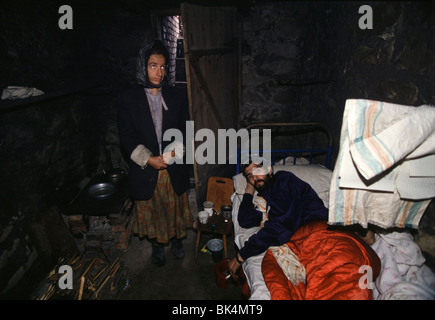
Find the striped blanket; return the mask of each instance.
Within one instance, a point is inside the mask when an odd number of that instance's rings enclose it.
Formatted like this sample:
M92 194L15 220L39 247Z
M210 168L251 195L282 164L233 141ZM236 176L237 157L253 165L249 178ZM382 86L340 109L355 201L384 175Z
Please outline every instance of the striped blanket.
M336 225L344 225L359 224L366 228L369 223L385 228L396 227L417 228L421 217L431 200L435 195L433 166L428 166L428 173L423 173L424 177L417 177L413 179L401 179L404 175L409 176L409 169L413 161L419 161L426 158L432 159L435 152L435 107L426 105L418 107L406 106L370 100L351 99L346 101L340 137L340 148L330 187L329 212L329 224Z

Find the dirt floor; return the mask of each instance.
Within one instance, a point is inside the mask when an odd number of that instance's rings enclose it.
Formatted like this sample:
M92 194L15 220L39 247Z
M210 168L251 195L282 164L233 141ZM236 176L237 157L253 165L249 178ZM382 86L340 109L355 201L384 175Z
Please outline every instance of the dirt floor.
M146 239L139 239L133 235L129 246L120 256L120 260L128 267L128 278L130 286L119 296L120 300L199 300L247 300L242 294L242 286L231 281L227 282L227 288L220 288L216 281L216 263L210 254L200 251L212 237L223 239L219 235L208 233L201 233L198 253L195 255L195 250L197 233L195 229L189 229L187 237L183 242L185 249L185 258L181 260L174 259L169 244L166 248L166 264L161 267L155 266L151 261L151 243ZM189 198L192 214L196 217L198 213L194 190L189 190ZM228 257L234 257L236 250L232 235L227 238L228 252Z
M232 282L228 282L227 288L220 288L217 284L215 271L216 267L216 263L210 254L199 251L195 258L195 250L196 232L193 230L189 230L187 238L183 241L186 252L185 258L179 261L173 257L170 246L166 246L166 262L164 266L160 267L155 266L151 261L151 246L148 240L141 240L136 237L132 239L130 246L120 258L128 268L128 274L130 287L121 294L119 299L140 300L235 300L247 299L241 294L241 286L237 285ZM200 250L213 236L212 234L201 235ZM230 257L234 256L235 252L231 239L227 242L229 243L228 254Z

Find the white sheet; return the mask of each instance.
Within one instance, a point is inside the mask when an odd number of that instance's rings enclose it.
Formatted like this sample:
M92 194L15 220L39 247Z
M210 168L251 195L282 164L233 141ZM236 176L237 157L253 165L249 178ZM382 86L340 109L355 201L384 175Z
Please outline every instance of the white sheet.
M372 247L381 259L382 267L381 273L376 280L373 292L374 299L381 300L435 300L435 274L425 264L425 259L419 247L414 241L412 235L406 232L393 232L386 234L375 234L376 240Z
M332 174L332 171L323 166L311 164L293 165L290 163L287 165L278 165L273 167L274 172L282 170L289 171L293 173L301 179L309 183L323 201L326 207L328 207L329 199L329 191ZM270 294L265 284L261 269L262 261L265 253L248 258L242 266L244 271L250 288L251 293L250 300L270 300ZM232 201L233 207L232 216L234 227L235 243L240 250L247 240L261 228L258 227L247 229L240 227L237 217L240 204L242 200L246 185L246 180L241 173L233 177L235 193L232 196ZM254 194L254 203L257 201Z
M265 284L261 269L262 261L265 253L248 258L243 264L242 267L246 276L251 293L250 300L270 300L270 294ZM233 208L232 215L233 223L234 227L235 243L240 250L247 240L261 228L258 227L247 229L240 227L237 217L240 204L242 200L243 194L234 193L232 197Z

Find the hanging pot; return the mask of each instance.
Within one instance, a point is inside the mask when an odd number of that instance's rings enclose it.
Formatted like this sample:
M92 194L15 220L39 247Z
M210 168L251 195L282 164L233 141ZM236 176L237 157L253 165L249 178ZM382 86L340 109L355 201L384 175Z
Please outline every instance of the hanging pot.
M121 181L125 174L125 171L119 168L115 168L106 174L109 180L114 183L117 184Z

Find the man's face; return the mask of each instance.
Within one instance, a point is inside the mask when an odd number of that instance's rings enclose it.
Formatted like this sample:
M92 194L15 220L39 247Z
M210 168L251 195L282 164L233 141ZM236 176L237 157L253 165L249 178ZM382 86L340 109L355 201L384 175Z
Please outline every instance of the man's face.
M159 54L152 54L148 60L147 71L148 77L150 82L155 85L159 85L163 80L165 75L166 66L166 62L164 56Z
M269 171L264 167L260 164L256 164L252 163L245 169L245 175L247 179L248 183L252 184L256 190L260 192L261 191L265 190L270 181L271 177L271 168L269 168Z

